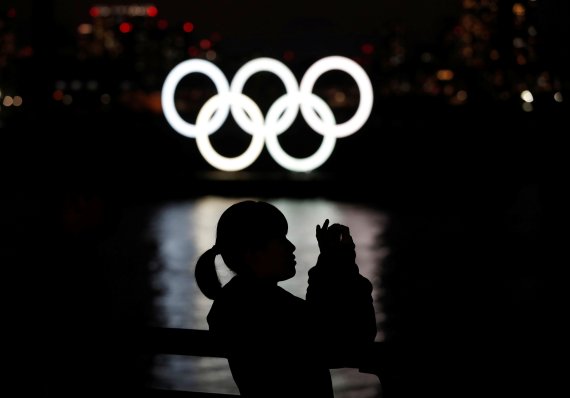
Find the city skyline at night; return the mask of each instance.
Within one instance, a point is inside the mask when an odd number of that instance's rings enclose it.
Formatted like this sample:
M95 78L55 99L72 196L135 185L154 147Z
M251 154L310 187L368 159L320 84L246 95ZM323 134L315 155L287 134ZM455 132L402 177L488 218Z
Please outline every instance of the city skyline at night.
M564 67L565 53L548 40L556 29L545 24L543 8L534 0L505 3L494 0L454 1L453 11L444 7L444 2L429 16L431 21L447 21L443 24L434 23L430 34L440 39L435 42L410 40L406 27L380 21L375 25L376 32L372 35L369 24L361 30L348 25L342 31L333 27L339 18L331 10L318 16L317 8L303 9L303 13L283 13L280 20L286 22L289 35L271 36L285 25L276 23L273 32L265 37L247 34L233 35L218 31L215 19L189 19L184 12L176 13L169 2L88 2L63 11L71 3L66 1L46 2L32 10L27 2L17 6L6 5L2 10L0 66L1 126L16 125L35 109L57 119L64 136L85 137L89 134L75 135L75 124L87 117L123 126L125 131L142 117L151 120L140 127L150 137L177 142L163 115L160 93L167 74L180 62L190 59L202 59L216 64L229 79L248 61L262 56L274 58L289 67L299 81L310 65L323 57L338 54L358 62L370 77L375 97L374 108L362 132L346 141L345 157L360 149L367 151L384 140L399 136L392 131L419 131L430 125L441 126L441 134L450 134L454 127L486 133L486 127L476 128L480 123L506 127L509 119L528 130L532 124L525 122L525 113L537 120L546 114L561 115L567 103L568 74ZM350 77L328 74L315 85L315 93L326 101L338 120L348 120L359 104L359 93ZM202 104L215 92L212 82L193 77L179 85L176 95L179 110L192 124ZM278 80L259 77L249 82L245 93L257 101L264 113L284 90ZM294 133L290 138L293 152L304 157L319 145L319 135L297 143ZM192 155L183 157L195 159L195 144L190 140L180 144ZM243 146L246 139L236 138L220 145L230 148ZM118 133L111 136L127 145L129 135ZM66 29L51 24L50 14L55 22L67 21ZM91 135L104 143L110 133ZM406 6L402 6L390 19L397 20ZM36 74L35 67L42 64L51 66ZM265 159L257 168L275 167ZM395 3L385 2L378 9L390 9ZM301 132L308 129L297 123L292 128ZM207 168L203 163L193 161L192 167ZM21 22L35 22L26 28ZM360 165L366 157L358 158Z
M198 18L187 17L183 12L175 13L172 2L93 2L91 6L74 2L55 1L50 9L56 21L66 20L69 25L55 30L51 35L57 42L41 41L41 34L37 34L36 45L48 45L65 57L52 58L55 67L70 67L75 58L85 65L86 58L94 60L98 51L106 52L107 62L119 57L132 64L145 63L145 79L163 79L166 72L163 65L155 65L159 57L175 57L178 61L197 56L223 63L232 54L276 56L287 62L307 51L313 58L306 61L315 62L320 47L321 57L345 51L337 55L356 57L379 79L375 92L397 94L414 93L414 84L423 84L423 90L451 93L461 88L467 75L462 70L478 71L497 92L493 95L505 99L499 87L510 84L519 85L518 92L537 89L557 92L564 83L565 53L551 50L553 44L543 30L551 36L555 29L546 25L535 0L513 3L513 7L500 9L497 1L464 1L461 7L459 1L440 3L440 10L435 9L425 21L439 21L431 26L431 36L419 34L424 40L413 39L414 26L410 22L393 25L381 19L374 24L362 22L361 29L347 26L339 31L335 25L340 17L332 17L332 11L316 16L315 6L303 12L280 13L283 23L274 23L267 29L243 19L243 25L256 25L264 35L256 35L246 29L244 36L239 36L240 28L228 26L220 30L211 12L208 20L201 22L199 16L208 8L200 8L189 13ZM7 31L2 57L22 58L43 52L41 48L35 48L29 39L36 26L32 23L27 32L24 25L30 21L30 5L25 2L5 10L5 30L14 20L17 36ZM442 13L443 3L454 3L456 7L449 7ZM4 61L6 71L4 80L10 76L10 66ZM396 7L390 1L379 8ZM461 102L464 93L450 102ZM409 12L410 17L418 18L418 12ZM397 75L398 82L382 80L389 79ZM402 5L396 15L400 15L406 7ZM165 33L171 36L171 40L164 40ZM312 19L302 20L307 15L313 15ZM56 73L61 81L62 70ZM344 19L353 21L348 13ZM147 14L146 9L153 9L152 14ZM164 54L157 53L157 45ZM150 20L141 24L141 18ZM101 74L100 79L104 80L108 77ZM224 2L234 7L234 2ZM189 10L196 5L186 5ZM404 20L393 16L392 20ZM0 83L5 91L7 85Z

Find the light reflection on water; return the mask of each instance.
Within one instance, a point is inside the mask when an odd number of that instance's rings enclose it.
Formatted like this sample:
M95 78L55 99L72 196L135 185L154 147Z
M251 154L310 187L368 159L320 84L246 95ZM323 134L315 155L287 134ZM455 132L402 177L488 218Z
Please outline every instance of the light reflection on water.
M228 198L211 196L189 201L166 204L157 212L153 221L153 227L163 268L157 281L163 292L158 299L158 307L165 327L207 329L206 317L212 303L199 290L195 282L193 270L198 256L214 244L216 224L223 211L233 203L246 198ZM304 298L308 280L308 271L316 262L318 255L318 247L315 235L315 226L323 223L325 219L349 226L356 245L356 260L362 274L374 284L374 303L378 323L385 318L379 300L381 293L379 281L383 257L387 256L387 249L382 246L382 236L389 218L376 209L362 205L321 199L266 199L275 205L283 212L289 223L288 239L296 246L297 270L295 277L280 283L283 288L300 297ZM173 389L237 394L238 390L233 381L226 360L218 358L199 358L169 355L158 356L154 371L156 387ZM370 398L379 396L379 384L377 376L359 373L357 369L333 369L332 374L336 398ZM223 284L233 276L218 255L216 260L218 273ZM381 341L384 335L380 328L375 340Z

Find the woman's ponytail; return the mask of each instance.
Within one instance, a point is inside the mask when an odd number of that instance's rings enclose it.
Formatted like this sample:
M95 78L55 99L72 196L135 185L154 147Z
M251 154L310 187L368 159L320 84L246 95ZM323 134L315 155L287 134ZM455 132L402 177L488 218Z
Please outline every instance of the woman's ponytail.
M209 249L200 256L196 264L195 271L195 276L198 287L205 296L213 300L222 289L222 285L218 277L215 266L215 258L218 253L216 246Z

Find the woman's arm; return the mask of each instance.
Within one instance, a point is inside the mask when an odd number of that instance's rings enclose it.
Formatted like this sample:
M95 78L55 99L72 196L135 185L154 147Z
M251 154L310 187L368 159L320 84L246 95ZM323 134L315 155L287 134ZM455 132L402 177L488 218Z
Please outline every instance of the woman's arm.
M330 347L340 348L331 355L332 367L352 366L354 361L358 360L361 351L374 341L377 330L372 294L373 287L369 280L362 276L355 261L356 256L354 243L348 227L340 224L329 225L327 219L322 227L317 226L316 234L320 250L320 254L317 263L309 272L309 282L306 299L314 318L315 326Z

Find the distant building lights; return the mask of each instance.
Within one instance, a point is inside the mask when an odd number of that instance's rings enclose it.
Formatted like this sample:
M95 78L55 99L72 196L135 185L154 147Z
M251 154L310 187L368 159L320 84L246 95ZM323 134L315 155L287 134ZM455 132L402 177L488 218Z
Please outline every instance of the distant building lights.
M157 23L158 30L159 29L164 30L168 28L168 21L165 19L160 19Z
M526 47L526 43L525 42L522 38L518 37L517 37L513 39L513 46L516 48L522 48Z
M366 43L361 46L361 52L366 55L370 55L373 54L375 49L373 44L369 43Z
M61 101L63 99L64 95L63 91L58 89L53 92L52 97L55 101Z
M191 22L186 22L183 24L183 28L184 32L189 33L193 31L194 29L194 24Z
M199 49L197 47L193 46L192 46L188 48L188 53L190 57L194 57L198 56L199 52Z
M527 103L532 103L534 99L532 93L528 90L524 90L520 95L521 99Z
M212 50L208 50L206 53L206 59L210 61L214 61L217 57L217 55L216 51Z
M99 7L99 16L103 17L107 17L111 15L111 8L107 6L103 6Z
M524 65L528 62L527 61L524 55L520 54L519 53L516 57L516 61L518 65Z
M438 70L436 75L438 80L443 81L448 81L453 79L454 75L453 71L452 71L448 69L440 69L442 70Z
M101 12L100 8L95 6L90 8L89 13L91 17L96 18L96 17L100 16Z
M212 44L210 40L208 39L202 39L199 44L200 46L203 50L206 50L210 49Z
M122 22L119 26L119 30L123 33L126 33L124 34L131 32L133 27L131 23L126 22Z
M528 31L529 35L533 37L537 35L537 29L533 26L529 26Z
M79 34L86 35L91 34L93 31L93 25L88 23L83 23L78 26L77 30Z
M2 102L2 103L5 107L9 107L13 105L13 98L10 96L5 96Z
M283 59L288 62L294 61L295 55L294 51L288 50L283 53Z
M147 12L147 8L143 6L131 5L133 6L128 6L126 10L126 15L134 17L142 17L146 15L148 15ZM116 14L125 14L125 13L121 8L119 5L119 10Z
M334 94L333 98L336 105L343 105L346 101L346 96L343 92L339 91L336 91Z
M458 101L463 102L467 100L468 96L467 92L464 90L460 90L456 92L456 97Z
M9 107L13 106L18 107L22 105L23 101L22 97L17 95L15 96L5 96L2 102L2 106Z
M519 16L524 16L526 12L525 6L520 3L515 3L512 8L512 11L514 15Z
M157 7L153 6L149 6L146 10L146 14L150 17L155 17L158 15L158 11Z
M531 103L527 102L524 102L522 105L522 109L526 112L531 112L533 111L533 107Z

